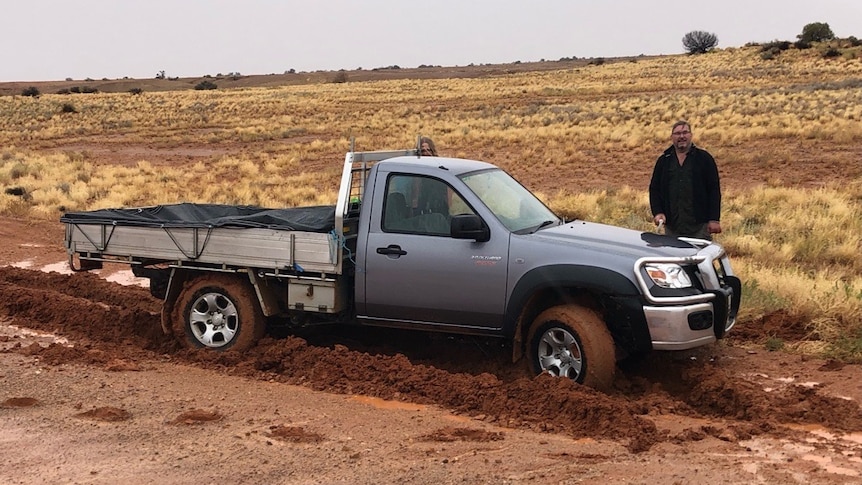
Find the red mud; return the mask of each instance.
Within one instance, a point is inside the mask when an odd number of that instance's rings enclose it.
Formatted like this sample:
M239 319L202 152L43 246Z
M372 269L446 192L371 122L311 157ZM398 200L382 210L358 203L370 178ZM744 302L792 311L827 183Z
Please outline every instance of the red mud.
M422 404L435 404L467 416L481 416L484 421L508 426L581 437L603 438L624 442L632 452L646 451L658 442L700 439L699 431L670 435L660 432L648 415L658 412L731 419L738 424L721 432L729 439L739 440L764 433L787 433L786 424L816 424L839 431L862 431L862 414L857 403L823 394L815 387L788 386L766 393L758 383L741 381L725 372L720 354L706 360L673 361L658 353L641 366L650 370L621 375L616 390L606 394L549 376L530 377L508 361L506 349L498 343L442 338L400 340L404 333L373 330L372 343L363 343L362 336L340 340L340 335L356 335L355 328L340 333L338 327L307 337L267 338L246 354L183 350L160 330L159 303L145 289L109 283L91 274L60 275L5 267L0 269L0 314L12 315L16 324L61 335L80 343L72 347L60 344L19 346L12 351L37 357L49 364L79 363L113 370L138 368L128 361L168 356L171 360L218 369L224 373L300 385L325 392L363 395ZM196 417L180 416L176 422L199 421Z

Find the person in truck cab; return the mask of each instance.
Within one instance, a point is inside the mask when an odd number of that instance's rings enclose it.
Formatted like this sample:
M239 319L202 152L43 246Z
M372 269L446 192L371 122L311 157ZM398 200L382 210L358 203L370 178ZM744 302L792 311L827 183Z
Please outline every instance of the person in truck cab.
M407 201L411 217L436 212L447 213L448 197L446 187L442 183L417 177L406 178L400 177L396 181L391 191L403 193ZM423 136L419 140L418 150L420 157L437 157L438 155L435 144L431 138Z
M428 137L421 137L420 142L419 151L421 156L438 156L438 154L434 143L432 139Z
M661 154L656 161L649 186L650 207L656 225L665 225L665 234L676 237L682 236L711 240L713 235L722 231L720 220L721 192L719 176L715 160L709 153L693 144L691 126L687 121L681 120L672 124L671 137L672 145Z

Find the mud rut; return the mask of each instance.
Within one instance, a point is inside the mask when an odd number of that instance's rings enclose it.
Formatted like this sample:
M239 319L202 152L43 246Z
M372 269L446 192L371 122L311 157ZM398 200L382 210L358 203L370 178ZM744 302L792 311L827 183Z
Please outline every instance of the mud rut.
M559 378L529 376L524 367L509 362L510 351L498 342L359 327L334 328L278 338L268 337L246 354L186 350L160 331L160 301L151 297L146 289L111 283L87 273L67 275L4 267L0 268L0 315L8 315L16 325L64 336L76 345L16 346L8 351L37 356L49 365L66 363L105 366L131 361L137 364L153 359L195 365L228 374L305 386L326 392L359 394L387 399L438 405L459 413L503 425L574 436L612 439L623 443L633 452L641 452L662 441L681 443L712 435L727 441L739 441L759 435L786 436L796 433L787 424L813 424L844 432L862 431L862 412L855 402L819 394L816 388L793 386L768 392L751 382L732 377L723 369L720 353L695 360L676 360L657 353L638 366L638 371L621 372L614 390L607 395ZM660 431L649 417L650 413L673 414L726 422L727 427L699 426L674 434Z

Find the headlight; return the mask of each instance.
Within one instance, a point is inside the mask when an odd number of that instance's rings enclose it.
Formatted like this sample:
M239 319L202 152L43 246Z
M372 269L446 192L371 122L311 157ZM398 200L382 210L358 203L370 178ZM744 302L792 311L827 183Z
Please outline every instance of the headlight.
M645 270L654 283L659 286L665 288L687 288L692 286L690 278L679 264L663 263L651 263L644 266Z

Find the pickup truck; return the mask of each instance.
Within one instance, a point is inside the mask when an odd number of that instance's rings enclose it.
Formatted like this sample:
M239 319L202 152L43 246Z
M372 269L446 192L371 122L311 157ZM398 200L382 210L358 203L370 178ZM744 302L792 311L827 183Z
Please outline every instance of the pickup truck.
M712 344L735 325L742 287L723 248L714 242L668 236L580 220L564 221L505 171L487 162L443 157L423 157L415 150L346 153L337 205L281 209L193 203L64 213L65 243L72 269L79 271L101 268L104 262L129 264L136 276L149 278L151 294L163 300L161 327L189 347L242 351L256 344L271 324L298 326L338 323L381 326L501 338L511 344L513 362L526 360L535 374L545 372L600 389L611 385L618 359L659 350L681 350Z

